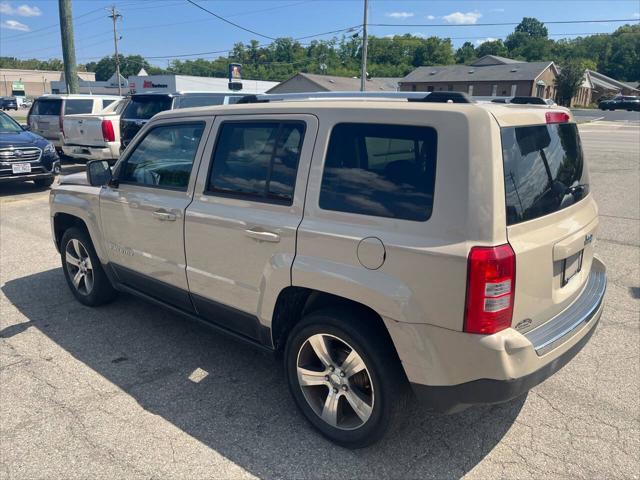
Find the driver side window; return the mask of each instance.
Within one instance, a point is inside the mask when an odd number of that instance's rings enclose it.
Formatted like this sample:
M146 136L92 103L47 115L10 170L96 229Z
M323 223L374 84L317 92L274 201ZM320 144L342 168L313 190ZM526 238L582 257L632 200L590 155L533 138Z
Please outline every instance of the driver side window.
M150 130L123 164L119 176L119 181L123 183L136 184L146 186L186 190L195 157L205 124L201 122L159 126Z

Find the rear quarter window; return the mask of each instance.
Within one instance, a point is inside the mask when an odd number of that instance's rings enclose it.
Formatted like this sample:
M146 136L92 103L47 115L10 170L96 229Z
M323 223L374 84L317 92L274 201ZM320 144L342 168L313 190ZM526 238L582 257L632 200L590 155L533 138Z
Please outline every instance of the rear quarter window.
M335 125L332 131L326 157L319 202L321 209L375 216L417 221L425 221L431 216L433 204L437 147L437 134L434 128L402 125L345 123Z
M61 110L62 100L58 99L52 99L48 100L42 99L38 99L33 103L32 115L45 115L60 116Z
M83 114L92 113L94 101L93 99L67 99L65 102L65 115L79 114Z

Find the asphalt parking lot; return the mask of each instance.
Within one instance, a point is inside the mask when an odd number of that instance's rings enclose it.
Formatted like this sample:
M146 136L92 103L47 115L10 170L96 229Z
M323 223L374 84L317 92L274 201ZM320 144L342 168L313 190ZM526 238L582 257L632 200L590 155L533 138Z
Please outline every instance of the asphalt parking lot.
M596 249L608 267L609 284L603 318L591 341L570 364L528 394L507 404L472 409L449 417L416 412L411 424L396 436L368 449L352 452L335 446L318 436L295 409L279 366L272 358L124 294L112 305L93 310L78 304L67 289L50 234L47 192L27 184L0 189L0 478L157 478L439 478L637 478L640 474L640 329L640 126L618 122L597 122L581 125L584 146L590 165L592 190L600 205L601 223Z

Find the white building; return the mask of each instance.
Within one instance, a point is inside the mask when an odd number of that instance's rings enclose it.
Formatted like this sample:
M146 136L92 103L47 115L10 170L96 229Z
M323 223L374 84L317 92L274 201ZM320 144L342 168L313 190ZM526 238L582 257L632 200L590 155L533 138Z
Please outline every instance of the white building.
M129 76L128 81L129 93L168 92L190 91L209 92L234 93L256 94L263 93L276 86L278 82L242 79L238 81L242 83L242 90L230 90L228 87L229 80L225 78L204 77L168 74L166 75L143 75Z
M118 95L118 84L116 74L115 72L108 80L104 81L86 80L79 78L79 94L97 94ZM63 73L61 80L51 82L51 89L52 93L59 94L67 93L67 87ZM122 95L128 94L127 79L120 74L120 82Z

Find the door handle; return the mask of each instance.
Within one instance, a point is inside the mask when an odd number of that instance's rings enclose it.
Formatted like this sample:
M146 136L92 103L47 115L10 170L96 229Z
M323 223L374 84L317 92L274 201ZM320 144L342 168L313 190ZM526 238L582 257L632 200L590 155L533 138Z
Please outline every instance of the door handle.
M276 233L265 231L254 229L245 229L245 234L250 237L257 240L276 243L280 241L280 236Z
M167 210L159 209L161 210L157 210L152 213L153 217L161 221L175 221L177 217L175 214L165 211Z

